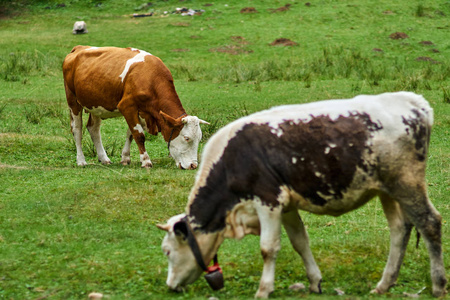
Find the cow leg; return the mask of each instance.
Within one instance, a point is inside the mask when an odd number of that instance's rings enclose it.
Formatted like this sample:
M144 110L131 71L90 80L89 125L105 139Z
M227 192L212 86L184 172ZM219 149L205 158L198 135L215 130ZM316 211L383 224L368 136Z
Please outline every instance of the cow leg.
M441 216L429 200L426 192L425 183L422 185L417 185L411 186L406 190L404 194L407 194L408 198L397 198L401 205L407 216L416 227L424 240L430 257L430 261L432 285L432 292L434 297L441 297L447 292L445 291L447 280L445 276L445 272L443 260L441 237Z
M98 157L98 160L103 164L108 165L106 164L111 164L111 162L106 153L103 146L101 138L100 126L101 124L101 118L90 113L88 122L86 126L90 134L92 140L96 149Z
M268 298L269 294L274 291L274 282L276 258L278 253L281 248L281 244L280 240L281 236L281 208L273 208L263 205L257 205L257 212L260 222L261 229L260 236L260 246L261 252L264 262L263 270L258 291L255 296L257 298Z
M376 288L371 292L381 294L387 292L390 287L394 286L397 280L402 262L404 257L412 228L412 224L405 215L398 202L397 202L386 194L381 194L380 198L383 208L386 217L390 228L390 248L388 260L381 279L378 283Z
M123 99L118 105L118 108L124 117L128 125L130 131L138 147L140 154L141 167L152 167L152 163L148 154L145 148L145 137L144 130L141 124L139 117L137 107L133 106L132 101L128 101L127 99Z
M83 111L79 110L78 115L73 113L72 109L70 110L71 122L71 126L72 134L73 134L76 147L77 155L77 165L79 166L83 166L87 165L84 154L83 155L82 144L82 112Z
M121 160L121 164L124 165L128 165L131 163L131 159L130 154L131 143L133 139L133 136L130 130L131 129L128 129L126 135L126 141L124 147L122 151Z
M282 219L284 227L289 237L291 243L296 252L302 257L305 266L308 279L310 283L310 292L321 293L321 284L322 278L321 273L316 263L309 246L309 238L299 213L295 210L282 214Z

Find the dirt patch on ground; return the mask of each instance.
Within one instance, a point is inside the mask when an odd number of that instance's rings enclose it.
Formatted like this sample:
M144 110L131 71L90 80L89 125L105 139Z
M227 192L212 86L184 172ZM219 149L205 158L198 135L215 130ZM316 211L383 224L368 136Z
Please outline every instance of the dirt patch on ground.
M392 39L396 39L394 40L401 39L405 39L410 37L405 33L401 32L396 32L391 34L388 36Z
M233 43L233 44L226 45L214 48L209 49L210 52L218 52L232 54L232 55L247 54L253 53L253 50L247 49L246 47L249 43L244 37L240 36L231 36L230 38Z
M424 45L435 45L430 41L423 41L419 42L419 44Z
M240 11L240 13L245 14L258 13L258 11L253 7L244 7L246 8L242 8Z
M253 50L248 50L239 45L226 45L221 47L213 48L209 49L210 52L217 52L226 53L234 55L245 54L253 53Z
M176 23L171 23L172 26L179 27L188 27L192 24L185 22L178 22Z
M429 62L433 64L441 64L441 62L436 61L430 57L420 56L422 57L418 57L417 56L416 61L420 61Z
M299 44L289 39L285 38L279 38L273 41L273 42L268 45L273 46L295 46Z
M249 43L244 37L240 36L232 36L230 37L233 42L243 45L249 44Z
M291 4L287 4L284 6L280 7L276 9L271 9L273 8L268 9L269 12L274 13L278 12L282 12L286 11L290 9Z

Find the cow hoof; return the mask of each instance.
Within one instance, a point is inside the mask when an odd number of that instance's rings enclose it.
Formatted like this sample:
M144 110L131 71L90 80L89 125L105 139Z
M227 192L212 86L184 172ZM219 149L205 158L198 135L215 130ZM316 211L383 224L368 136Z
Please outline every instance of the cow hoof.
M153 166L154 165L150 162L143 162L141 166L143 168L152 168Z
M322 294L321 285L322 280L321 278L317 285L310 285L310 289L309 287L310 292L318 294Z
M88 165L87 164L84 160L84 162L77 162L77 166L83 167Z
M369 293L374 294L379 294L380 295L384 293L376 288L370 291L372 292Z
M130 165L131 161L130 159L126 160L122 160L120 163L124 166Z
M104 165L110 165L113 163L109 160L105 161L100 162Z

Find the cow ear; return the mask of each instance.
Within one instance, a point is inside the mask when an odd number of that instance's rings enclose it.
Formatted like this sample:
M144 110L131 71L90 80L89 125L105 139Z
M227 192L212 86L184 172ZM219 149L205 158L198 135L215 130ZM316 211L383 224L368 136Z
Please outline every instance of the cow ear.
M180 126L182 124L181 120L172 118L172 117L162 111L159 112L162 117L164 121L172 127Z
M188 234L188 230L186 222L182 220L174 224L174 232L176 236L181 236L179 237L187 238Z
M168 224L156 224L157 228L158 228L165 231L169 231L170 227L170 225Z

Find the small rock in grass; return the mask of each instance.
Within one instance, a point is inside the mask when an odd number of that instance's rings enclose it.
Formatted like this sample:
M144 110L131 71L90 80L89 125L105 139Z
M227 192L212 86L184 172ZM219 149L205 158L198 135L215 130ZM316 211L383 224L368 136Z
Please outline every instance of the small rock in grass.
M345 294L345 292L337 288L333 289L335 290L338 296L346 295Z
M93 292L89 294L88 297L91 300L96 300L101 299L103 298L103 294L99 293Z
M290 289L294 291L304 290L306 288L304 284L302 283L294 283L296 284L291 284L293 285L289 286L289 290Z

